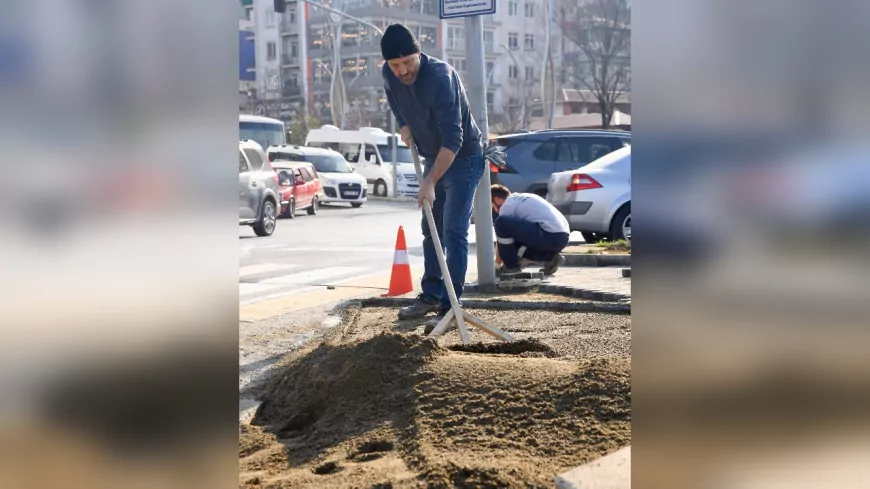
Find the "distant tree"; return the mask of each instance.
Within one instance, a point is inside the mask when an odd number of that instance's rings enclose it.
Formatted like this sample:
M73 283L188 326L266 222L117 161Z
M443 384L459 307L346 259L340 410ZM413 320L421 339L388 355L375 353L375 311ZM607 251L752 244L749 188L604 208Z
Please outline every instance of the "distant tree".
M522 129L527 129L528 122L531 118L534 96L534 82L526 82L518 80L512 80L508 88L502 95L508 99L501 107L493 112L491 124L494 132L502 134L514 133Z
M319 118L312 116L305 116L301 114L299 116L295 117L289 126L290 133L290 144L297 145L304 145L308 133L311 129L315 129L321 127L322 123Z
M617 98L630 89L631 79L631 6L629 0L582 0L561 6L559 18L560 27L568 43L577 47L581 56L567 57L564 68L565 80L576 88L589 90L596 99L600 110L602 128L608 128L611 123Z

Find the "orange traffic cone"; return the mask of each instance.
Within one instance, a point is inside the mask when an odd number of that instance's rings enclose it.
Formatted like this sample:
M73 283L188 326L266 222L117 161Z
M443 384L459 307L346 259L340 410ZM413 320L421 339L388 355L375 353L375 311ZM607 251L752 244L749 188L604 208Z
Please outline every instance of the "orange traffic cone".
M413 291L413 287L409 260L403 226L399 226L392 269L390 284L388 293L381 297L398 296Z

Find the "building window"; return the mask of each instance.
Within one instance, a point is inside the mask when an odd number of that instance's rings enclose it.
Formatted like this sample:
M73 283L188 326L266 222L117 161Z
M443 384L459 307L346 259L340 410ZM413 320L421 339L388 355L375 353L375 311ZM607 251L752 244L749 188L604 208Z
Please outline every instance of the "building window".
M465 50L465 43L464 28L460 27L448 27L448 43L447 48L451 50Z
M518 48L518 33L509 33L508 38L508 45L511 50L517 50Z
M289 22L294 25L296 24L296 11L294 8L293 10L289 10Z
M342 46L354 46L359 45L360 35L360 29L358 24L346 24L342 26Z
M517 65L511 65L509 68L509 79L517 79L519 70Z
M518 12L518 2L516 1L512 1L510 2L509 3L509 16L517 16Z
M437 28L433 27L429 27L423 26L421 29L419 40L423 47L435 47L437 44L437 40L438 36L437 32Z
M291 50L290 48L291 53L291 57L295 59L298 55L298 42L293 42L291 45Z
M493 71L494 67L494 62L486 62L486 70L485 77L486 75L486 80L489 81Z
M267 9L266 12L266 22L265 22L267 27L271 27L275 25L275 13L272 9Z
M525 67L525 80L528 81L532 81L534 78L534 67L530 66L526 66L528 67Z
M494 52L494 31L488 30L483 32L484 49L486 53L490 53Z
M272 42L268 42L267 45L267 60L275 60L277 56L277 50L276 43Z
M524 44L524 49L528 51L534 50L534 34L527 34L525 35Z
M367 58L363 57L358 59L354 57L355 58L346 58L342 59L342 65L341 70L345 78L352 78L358 75L361 76L367 71Z
M488 107L489 106L492 106L494 103L494 92L487 92L486 98Z
M524 9L525 17L530 18L534 17L535 5L535 4L530 2L526 2L524 5Z
M464 58L449 58L448 62L461 77L463 76L466 70L467 66L466 59Z

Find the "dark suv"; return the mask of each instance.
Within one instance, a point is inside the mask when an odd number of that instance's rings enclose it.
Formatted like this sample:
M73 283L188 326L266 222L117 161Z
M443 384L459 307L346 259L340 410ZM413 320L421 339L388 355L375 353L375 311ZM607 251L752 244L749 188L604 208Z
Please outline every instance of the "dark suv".
M496 139L496 143L506 155L505 166L496 169L491 165L491 180L507 187L513 192L526 192L546 196L549 179L553 173L577 169L607 154L631 143L631 136L629 132L613 130L542 130L540 131L503 136Z

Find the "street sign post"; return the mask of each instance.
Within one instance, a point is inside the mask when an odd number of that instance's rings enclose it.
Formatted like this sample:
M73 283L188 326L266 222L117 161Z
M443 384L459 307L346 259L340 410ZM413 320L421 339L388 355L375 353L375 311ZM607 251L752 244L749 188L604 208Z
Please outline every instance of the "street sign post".
M482 15L492 14L496 13L496 0L441 0L441 8L440 15L442 19L465 17L466 45L467 64L468 68L467 77L463 82L467 88L467 92L471 109L484 141L488 140L488 127L486 82ZM496 286L493 229L493 223L491 211L489 164L484 163L484 172L479 182L475 196L474 209L475 232L477 247L478 286L482 292L493 292Z

